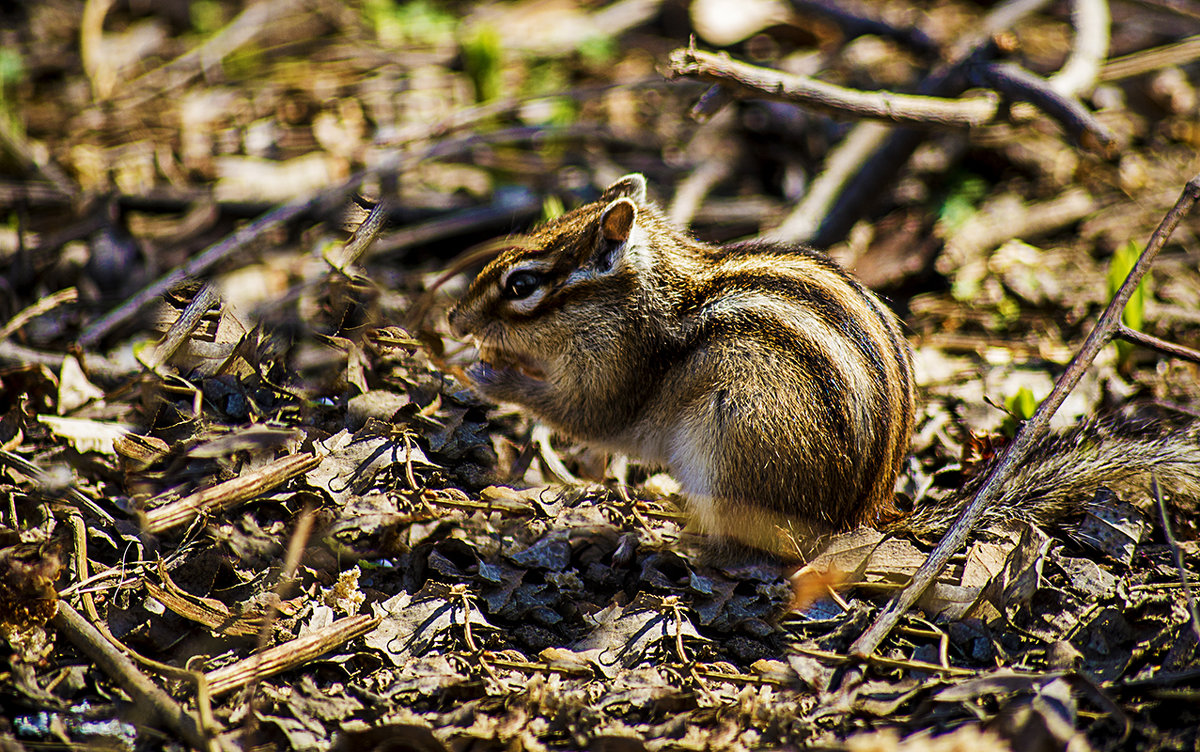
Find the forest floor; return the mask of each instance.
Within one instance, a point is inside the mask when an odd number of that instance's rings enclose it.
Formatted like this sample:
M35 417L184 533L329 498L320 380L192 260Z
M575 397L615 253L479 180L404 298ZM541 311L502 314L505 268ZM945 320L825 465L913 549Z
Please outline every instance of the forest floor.
M444 312L469 282L469 252L588 200L622 174L640 171L669 215L712 243L761 235L817 245L881 293L904 319L914 346L922 407L898 495L903 505L939 498L965 482L1049 393L1159 223L1200 168L1200 12L1169 0L863 3L857 15L824 3L759 0L516 0L510 3L50 0L0 4L0 628L0 749L545 750L941 749L1200 749L1200 655L1194 590L1200 570L1197 516L1165 498L1097 496L1085 517L1045 530L1020 522L978 533L869 657L849 649L937 543L857 531L806 572L764 556L715 557L692 533L660 470L598 454L472 394L462 373L474 351L448 334ZM1059 428L1095 418L1177 424L1200 417L1200 365L1124 341L1104 348L1054 417ZM1200 348L1200 212L1185 216L1125 312L1129 328L1187 347ZM798 105L736 73L736 61L837 85L910 124L878 120L837 95ZM930 101L881 100L878 91L935 93L951 101L936 119Z

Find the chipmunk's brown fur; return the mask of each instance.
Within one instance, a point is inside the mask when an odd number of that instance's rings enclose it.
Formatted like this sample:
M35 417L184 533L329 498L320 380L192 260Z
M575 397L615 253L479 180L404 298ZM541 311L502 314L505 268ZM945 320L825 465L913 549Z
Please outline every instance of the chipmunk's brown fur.
M775 551L780 527L805 539L875 521L891 508L896 478L908 448L914 415L912 359L897 318L876 296L825 256L800 247L745 243L716 247L701 243L667 221L647 199L644 178L630 174L608 188L599 201L581 207L529 233L484 268L448 317L455 334L476 338L481 360L467 372L486 396L523 405L553 427L598 446L667 466L680 483L690 512L703 530ZM929 532L953 519L952 507L917 511L910 529ZM1200 460L1193 436L1189 459Z

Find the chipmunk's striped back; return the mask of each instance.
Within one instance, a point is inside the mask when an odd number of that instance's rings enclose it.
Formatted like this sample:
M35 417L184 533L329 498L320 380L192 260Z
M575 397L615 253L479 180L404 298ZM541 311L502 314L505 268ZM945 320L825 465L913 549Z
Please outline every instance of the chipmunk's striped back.
M914 409L911 353L895 315L871 292L826 257L811 250L789 246L738 244L704 254L707 262L689 290L680 318L695 317L696 335L692 345L702 360L718 353L726 361L722 375L749 383L741 388L742 418L752 418L750 427L732 430L722 449L724 482L718 492L724 499L752 488L755 497L741 500L783 519L801 517L819 530L841 529L864 522L891 504L896 477L909 445ZM715 408L711 416L719 420L722 412Z
M895 315L873 294L826 257L804 248L754 244L715 247L700 243L670 223L646 200L644 179L630 175L609 188L600 201L582 207L520 238L482 271L450 315L452 329L478 339L481 361L468 372L486 395L527 406L554 427L599 445L667 466L681 483L689 507L703 529L773 549L776 528L793 529L806 538L863 522L890 505L896 476L908 447L914 412L911 354Z

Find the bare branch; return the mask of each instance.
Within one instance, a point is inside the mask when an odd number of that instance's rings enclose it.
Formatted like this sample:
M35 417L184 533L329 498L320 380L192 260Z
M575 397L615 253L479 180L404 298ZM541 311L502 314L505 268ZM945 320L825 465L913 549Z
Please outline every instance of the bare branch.
M1048 79L1049 86L1062 96L1073 97L1085 94L1094 87L1098 80L1100 69L1109 52L1111 18L1106 0L1074 0L1072 7L1072 21L1075 31L1071 53L1061 69Z
M935 41L917 27L897 27L880 20L868 16L865 8L848 9L844 0L792 0L792 5L800 12L818 16L835 24L839 27L847 40L869 35L893 40L923 55L932 56L938 54L938 47Z
M1200 614L1197 609L1197 603L1191 587L1189 572L1185 564L1182 551L1171 527L1169 514L1160 488L1157 481L1152 481L1152 494L1158 507L1163 525L1164 536L1173 555L1179 573L1181 585L1184 590L1188 609L1190 616L1190 624L1196 639L1200 642Z
M1142 347L1156 351L1166 355L1200 363L1200 352L1191 348L1164 340L1149 334L1132 329L1121 323L1117 323L1114 337Z
M1101 70L1099 76L1101 81L1115 81L1139 75L1166 67L1188 63L1200 57L1200 35L1195 35L1177 42L1142 50L1119 57L1109 59Z
M1110 158L1115 148L1115 140L1111 132L1077 100L1056 91L1049 81L1019 66L1012 64L993 63L988 65L972 67L969 71L970 80L977 85L986 86L1002 94L1006 99L1028 102L1059 123L1075 142L1087 149Z
M60 633L86 655L137 702L147 708L163 723L194 749L209 750L218 744L217 740L208 738L197 719L136 667L130 659L112 647L102 634L69 604L59 600L57 613L51 623Z
M977 126L992 120L999 109L999 98L986 95L957 99L879 92L870 92L834 85L808 77L754 66L734 60L724 53L714 54L690 48L681 48L671 53L669 60L671 78L691 77L730 88L741 95L803 105L822 111L908 124L948 126Z
M1037 441L1045 432L1054 413L1077 384L1096 356L1114 337L1124 309L1137 286L1180 221L1200 198L1200 174L1189 181L1175 205L1168 213L1153 234L1133 268L1110 302L1076 355L1051 392L1020 431L969 504L905 587L878 615L875 621L850 647L850 654L865 656L874 652L903 615L920 597L943 569L951 556L961 548L975 525Z

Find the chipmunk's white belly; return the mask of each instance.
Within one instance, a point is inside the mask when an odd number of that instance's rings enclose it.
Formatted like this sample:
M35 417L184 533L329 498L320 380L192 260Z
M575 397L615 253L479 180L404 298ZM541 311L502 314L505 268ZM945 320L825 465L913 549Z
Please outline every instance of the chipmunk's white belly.
M667 463L671 473L680 484L682 493L686 500L689 511L702 530L713 532L718 530L718 511L714 502L715 490L715 447L711 432L702 427L685 424L672 438Z
M703 530L714 531L718 529L718 515L713 497L715 488L714 439L709 430L702 426L685 424L668 433L657 426L648 430L630 430L627 434L607 443L607 449L626 454L648 464L666 467L680 485L688 510Z

